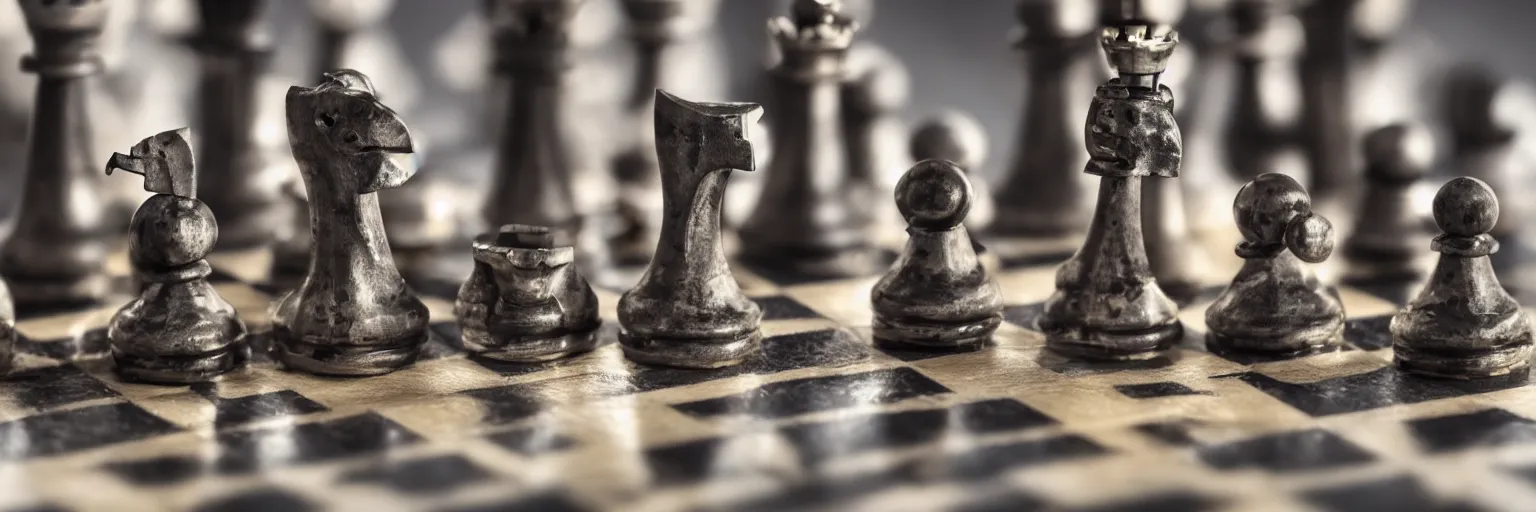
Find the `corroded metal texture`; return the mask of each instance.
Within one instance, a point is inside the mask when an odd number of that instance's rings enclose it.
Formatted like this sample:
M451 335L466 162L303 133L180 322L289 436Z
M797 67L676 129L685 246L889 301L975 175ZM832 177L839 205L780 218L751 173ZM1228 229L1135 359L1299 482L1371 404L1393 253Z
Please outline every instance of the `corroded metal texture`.
M555 240L557 233L546 226L507 225L492 233L477 237L473 244L474 270L458 292L455 308L466 350L482 357L515 362L547 361L592 350L596 344L595 333L600 324L596 296L587 282L573 265L575 249L567 242Z

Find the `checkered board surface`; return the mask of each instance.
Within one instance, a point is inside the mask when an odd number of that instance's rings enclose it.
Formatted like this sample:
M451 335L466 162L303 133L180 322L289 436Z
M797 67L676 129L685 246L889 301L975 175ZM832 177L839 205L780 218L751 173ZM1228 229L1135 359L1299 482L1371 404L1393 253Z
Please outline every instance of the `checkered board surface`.
M1213 241L1212 287L1181 311L1189 338L1164 358L1129 364L1080 364L1046 352L1034 323L1052 289L1054 267L1075 244L1041 248L998 271L1009 303L993 347L957 354L893 351L871 345L868 292L875 278L805 283L736 269L741 283L765 310L763 354L740 367L711 371L673 370L631 365L615 344L617 291L600 289L607 344L590 354L546 364L519 365L476 360L457 350L450 282L417 286L433 313L432 340L422 362L391 375L358 379L324 378L283 371L261 355L250 366L205 386L169 387L128 384L113 377L108 359L74 356L103 350L102 330L114 308L23 315L23 374L0 382L0 510L282 510L878 510L1528 510L1536 506L1536 390L1525 375L1475 383L1423 380L1395 372L1386 325L1407 294L1339 287L1350 317L1344 350L1287 360L1224 359L1203 349L1203 311L1237 267L1230 240ZM265 345L266 309L279 290L262 282L269 255L215 254L215 286L245 315L257 346Z

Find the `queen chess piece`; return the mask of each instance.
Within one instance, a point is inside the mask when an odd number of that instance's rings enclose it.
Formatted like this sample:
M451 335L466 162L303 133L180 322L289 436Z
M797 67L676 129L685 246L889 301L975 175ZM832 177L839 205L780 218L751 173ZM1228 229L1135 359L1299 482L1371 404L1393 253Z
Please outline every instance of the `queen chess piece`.
M908 243L893 267L872 287L871 298L874 315L873 336L879 342L933 349L961 349L978 347L988 342L1001 322L1003 306L999 284L983 265L963 223L975 195L962 169L951 161L925 160L915 165L899 180L895 191L896 205L908 223Z
M427 340L428 310L402 278L393 261L381 217L377 191L401 186L416 173L411 136L398 114L378 101L366 76L350 69L328 73L324 81L315 87L290 87L286 97L287 123L292 150L304 180L313 235L307 272L302 284L274 305L273 333L277 358L290 369L326 375L351 376L374 375L391 372L413 363Z
M627 357L637 362L687 368L714 368L739 364L759 350L762 311L759 306L742 292L728 265L721 236L721 210L731 169L755 170L753 147L747 136L748 126L760 111L759 105L747 103L693 103L660 90L656 91L655 128L664 195L663 223L655 255L637 285L623 294L618 305L621 344Z
M595 333L600 325L596 296L586 281L573 266L574 248L564 241L557 241L556 233L545 226L506 225L496 233L479 236L473 243L474 270L459 291L455 305L455 315L459 321L466 350L482 357L513 362L534 362L552 360L592 350L596 345Z
M1443 233L1434 239L1431 249L1441 254L1438 263L1420 294L1392 318L1390 326L1393 342L1395 363L1405 371L1422 375L1458 379L1472 379L1499 376L1527 369L1532 350L1533 338L1529 318L1522 308L1500 284L1489 256L1499 250L1499 243L1489 234L1499 218L1499 204L1493 190L1478 179L1458 176L1442 186L1433 201L1433 219Z
M1056 291L1047 301L1038 327L1047 335L1047 348L1069 357L1110 360L1132 360L1154 358L1181 336L1183 328L1177 317L1177 306L1161 289L1152 274L1144 243L1141 221L1142 178L1176 178L1181 158L1181 139L1173 113L1173 94L1157 80L1177 42L1177 34L1165 27L1138 25L1105 28L1101 41L1110 63L1120 75L1098 88L1087 120L1087 147L1090 158L1084 172L1100 177L1099 195L1087 237L1081 248L1056 271Z
M193 156L186 128L159 133L136 144L128 155L114 153L106 167L107 175L118 169L144 176L144 190L155 193L137 209L130 223L129 256L135 274L144 284L138 298L121 308L110 320L107 333L118 374L128 380L162 384L185 384L207 381L243 365L249 355L245 340L247 330L234 309L207 280L212 270L205 258L217 242L218 226L211 210L197 198Z
M1243 240L1235 250L1245 263L1228 286L1206 312L1207 344L1213 351L1284 355L1324 351L1340 342L1344 324L1344 309L1338 297L1303 263L1321 263L1331 254L1334 244L1332 225L1327 219L1312 212L1310 198L1300 184L1286 174L1268 173L1259 176L1241 188L1234 201L1233 213Z

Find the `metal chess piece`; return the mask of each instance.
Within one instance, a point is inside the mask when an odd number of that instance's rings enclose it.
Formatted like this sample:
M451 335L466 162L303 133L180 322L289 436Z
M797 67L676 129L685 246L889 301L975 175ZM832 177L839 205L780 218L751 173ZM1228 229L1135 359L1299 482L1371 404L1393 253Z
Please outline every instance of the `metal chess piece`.
M759 306L742 292L728 266L721 237L721 209L731 169L755 170L753 147L746 135L748 126L760 111L759 105L747 103L693 103L658 90L656 94L655 128L664 195L665 216L655 255L637 285L623 294L618 305L620 339L627 357L638 362L689 368L712 368L738 364L759 350L761 313Z
M77 2L21 0L22 12L34 42L34 53L23 58L22 69L38 75L25 176L14 230L0 253L0 268L13 289L16 305L23 309L53 305L93 303L104 299L110 288L104 265L113 231L105 223L105 207L93 155L85 78L99 74L103 65L95 44L107 17L107 2L97 0Z
M1144 245L1141 222L1141 178L1176 178L1181 158L1181 136L1172 112L1173 96L1168 88L1157 80L1177 42L1177 34L1163 26L1130 25L1105 29L1101 40L1110 63L1121 75L1098 88L1088 116L1087 145L1090 158L1084 172L1100 176L1099 197L1087 237L1079 251L1057 270L1055 293L1048 299L1039 327L1047 334L1047 347L1067 356L1095 359L1123 360L1153 358L1183 334L1175 303L1165 295L1153 278Z
M263 0L199 0L198 9L201 29L188 41L202 62L198 101L199 152L201 156L199 194L211 208L221 224L220 248L247 248L265 246L273 240L290 215L298 215L284 199L282 187L292 176L292 168L258 139L258 92L272 56L270 36L262 20L267 3Z
M515 362L533 362L551 360L589 351L596 346L595 332L600 325L596 296L586 281L573 266L574 248L567 243L557 241L551 228L537 226L507 225L494 234L481 235L473 243L474 270L460 289L455 306L455 314L460 324L466 349L482 357Z
M960 111L946 111L919 124L912 132L908 145L910 156L914 161L934 159L947 160L957 165L970 176L982 166L987 157L988 149L987 135L980 123L973 115ZM968 231L983 232L994 219L996 209L992 195L985 181L980 179L969 180L972 192L969 211L965 218L964 225Z
M908 223L909 238L905 249L893 266L873 287L871 297L874 314L873 336L878 341L932 348L958 348L975 347L987 342L1001 322L1003 305L999 285L982 264L963 223L974 195L963 170L953 162L942 160L925 160L913 166L898 182L895 193L896 205Z
M1451 171L1456 174L1474 177L1509 195L1523 191L1531 170L1530 164L1521 153L1518 142L1523 121L1511 114L1523 111L1511 104L1522 100L1520 88L1513 82L1484 67L1469 65L1452 69L1447 78L1441 104L1447 124L1452 155ZM1508 244L1522 230L1529 207L1522 201L1501 205L1499 218L1490 234Z
M352 70L341 70L329 74L318 87L290 87L286 99L289 139L308 193L313 236L307 274L301 286L279 301L273 318L275 347L279 360L290 368L319 374L353 376L384 374L413 363L427 339L428 309L405 283L393 263L379 208L376 191L401 186L415 174L412 139L404 123L395 112L378 101L366 76Z
M107 333L118 374L129 380L163 384L185 384L206 381L241 366L247 358L246 328L231 305L225 301L207 280L212 270L204 258L212 251L218 237L218 226L211 210L196 198L196 184L193 154L186 128L159 133L136 144L128 156L115 152L105 167L107 175L118 169L144 176L144 190L155 193L135 213L131 221L129 257L136 275L145 282L138 298L120 309L111 319Z
M1422 247L1429 237L1421 211L1414 207L1413 188L1427 173L1434 160L1434 142L1427 128L1417 124L1404 123L1378 128L1367 135L1363 142L1366 184L1364 196L1352 231L1342 247L1347 264L1344 279L1348 283L1387 283L1416 281L1427 272Z
M1443 233L1434 239L1432 249L1440 254L1439 260L1427 283L1418 296L1392 318L1390 329L1393 338L1395 362L1405 371L1431 376L1466 379L1503 375L1526 368L1532 351L1532 329L1527 314L1500 284L1488 256L1498 251L1500 243L1489 235L1499 216L1499 204L1493 190L1476 178L1457 177L1440 188L1433 201L1434 220Z
M1310 197L1299 183L1287 175L1267 172L1240 188L1233 205L1233 213L1243 239L1235 251L1245 262L1228 286L1206 312L1207 344L1215 351L1249 352L1281 355L1306 353L1324 350L1338 343L1342 336L1344 309L1338 297L1318 280L1314 272L1302 263L1322 263L1331 254L1334 244L1332 225L1327 219L1312 212Z
M789 17L773 18L768 28L783 53L780 63L769 72L775 98L771 138L775 146L762 194L752 215L739 229L742 245L739 258L752 266L816 278L832 278L869 275L881 265L868 231L873 216L857 206L863 183L853 178L848 167L848 150L841 122L840 87L845 74L845 57L858 25L842 13L836 0L795 0Z

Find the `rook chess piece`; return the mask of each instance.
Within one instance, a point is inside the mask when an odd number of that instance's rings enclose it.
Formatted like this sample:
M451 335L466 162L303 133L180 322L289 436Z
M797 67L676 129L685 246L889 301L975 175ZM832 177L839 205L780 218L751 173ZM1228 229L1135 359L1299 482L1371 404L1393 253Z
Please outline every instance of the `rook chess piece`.
M871 295L874 314L873 335L879 341L929 348L958 348L977 347L987 342L1000 323L1003 305L998 284L981 263L963 223L974 194L963 170L952 162L941 160L925 160L913 166L898 182L895 193L897 207L909 224L906 248L894 265L874 286Z
M275 307L273 334L279 360L290 368L319 374L351 376L384 374L413 363L427 339L428 310L405 283L394 265L383 225L376 191L402 186L415 172L411 135L397 114L377 100L367 77L353 70L341 70L329 74L318 87L290 87L286 97L287 123L292 150L304 180L313 235L307 274L301 286L280 300Z
M584 278L573 268L574 248L567 243L556 242L556 233L546 227L507 224L494 234L481 235L473 243L474 270L460 289L455 306L455 314L460 324L466 349L482 357L513 362L534 362L556 359L592 350L596 343L595 333L600 324L596 296Z
M102 62L95 43L106 21L108 2L97 0L69 2L21 0L22 11L34 43L33 53L23 58L22 69L38 75L25 172L14 229L0 254L0 268L11 286L17 306L24 310L36 307L93 303L106 298L110 282L103 268L113 230L106 226L103 201L93 156L86 79L101 72Z
M1347 264L1344 281L1355 284L1411 282L1422 277L1426 271L1422 245L1429 237L1421 212L1414 209L1413 186L1426 175L1433 160L1434 142L1426 127L1416 124L1395 124L1373 130L1363 141L1366 185L1365 192L1354 227L1342 248Z
M1528 317L1521 307L1501 286L1488 256L1498 250L1499 242L1489 235L1499 216L1499 205L1492 189L1476 178L1458 177L1443 185L1433 200L1434 220L1443 233L1434 239L1432 249L1440 254L1439 261L1425 286L1418 296L1392 318L1390 328L1394 344L1394 358L1399 367L1411 373L1460 379L1470 379L1503 375L1526 368L1532 351L1532 331Z
M212 269L204 259L217 242L218 226L211 210L195 197L196 191L193 155L186 128L159 133L136 144L128 155L114 153L106 167L107 175L118 169L144 176L145 190L155 193L142 204L131 220L129 254L136 276L145 282L138 298L120 309L111 319L107 332L118 374L126 379L159 384L184 384L207 381L242 365L247 358L246 328L233 309L206 280Z
M1243 239L1235 251L1245 262L1228 286L1206 312L1207 344L1215 352L1227 351L1282 355L1306 353L1324 350L1336 344L1342 336L1344 312L1341 302L1303 263L1320 263L1330 255L1334 244L1332 226L1327 219L1312 212L1310 198L1300 184L1285 174L1267 173L1261 175L1240 189L1233 205L1233 213Z
M915 161L934 159L947 160L954 163L970 176L981 167L987 156L987 136L979 121L973 115L960 111L946 111L918 125L913 131L908 144L910 156ZM967 229L973 232L980 232L990 225L995 215L993 198L985 180L969 180L973 192L964 224Z
M1141 178L1176 178L1182 153L1180 135L1172 110L1172 92L1157 80L1177 42L1177 34L1162 26L1127 25L1105 29L1101 41L1111 64L1120 75L1098 88L1087 120L1087 146L1090 159L1083 172L1100 176L1099 194L1090 228L1082 247L1056 271L1056 291L1047 301L1039 327L1047 334L1047 346L1062 355L1093 359L1125 360L1153 358L1182 335L1183 329L1176 316L1177 306L1163 293L1151 273L1144 245L1141 221Z
M720 230L722 203L731 169L755 170L753 148L747 137L748 125L760 111L759 105L747 103L693 103L658 90L656 94L655 129L664 195L665 214L655 255L637 285L622 295L617 309L621 327L620 340L627 356L638 362L690 368L712 368L738 364L759 350L761 309L741 291L727 263Z

